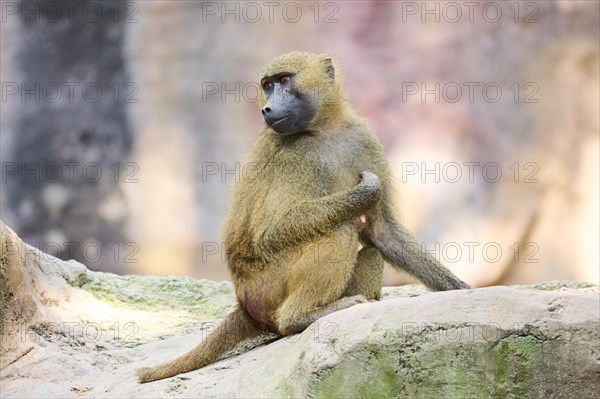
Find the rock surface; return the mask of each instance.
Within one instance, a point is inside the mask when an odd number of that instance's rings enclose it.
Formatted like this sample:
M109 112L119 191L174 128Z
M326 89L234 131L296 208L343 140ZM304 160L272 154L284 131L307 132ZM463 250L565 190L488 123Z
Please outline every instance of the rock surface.
M188 278L121 276L90 271L79 263L58 260L22 243L12 230L0 223L2 242L0 259L3 330L1 355L0 390L2 398L62 397L324 397L421 397L425 398L504 397L592 397L600 391L599 306L598 287L587 283L551 282L530 286L494 287L464 291L428 293L420 285L386 289L382 302L358 305L322 318L301 334L247 350L202 369L170 379L143 385L136 384L133 369L167 360L194 347L235 302L231 285Z

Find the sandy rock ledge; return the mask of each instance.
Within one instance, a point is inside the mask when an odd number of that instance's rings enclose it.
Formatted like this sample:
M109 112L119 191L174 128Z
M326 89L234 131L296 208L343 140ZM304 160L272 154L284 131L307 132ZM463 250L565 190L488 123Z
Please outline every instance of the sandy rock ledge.
M600 390L600 303L598 286L577 282L549 282L531 286L492 287L458 292L428 293L420 285L386 289L382 302L359 305L323 318L301 334L248 349L256 343L239 348L238 354L205 368L178 377L143 385L136 384L133 369L167 360L194 347L235 304L231 284L180 277L120 276L90 271L81 263L61 261L21 242L15 233L0 222L1 235L0 272L1 340L0 363L0 392L2 398L163 397L308 397L313 398L356 397L461 398L508 397L579 398L594 397Z

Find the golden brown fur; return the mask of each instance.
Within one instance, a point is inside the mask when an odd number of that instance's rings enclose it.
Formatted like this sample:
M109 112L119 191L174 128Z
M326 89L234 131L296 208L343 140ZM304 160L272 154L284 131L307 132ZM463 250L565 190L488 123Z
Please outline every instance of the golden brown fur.
M261 77L269 77L284 72L293 75L292 91L298 99L316 107L315 117L305 123L307 128L298 134L282 135L266 126L259 135L248 156L242 179L234 188L224 231L226 254L238 301L237 308L218 329L194 350L171 362L152 368L141 369L138 374L140 382L153 381L193 370L211 363L242 340L266 332L288 335L300 332L320 317L355 304L380 298L383 259L419 278L431 289L442 290L468 287L430 256L421 252L415 240L395 219L390 174L381 144L365 121L356 115L343 92L338 69L329 56L295 52L277 57L265 69ZM360 215L366 215L366 224L359 226ZM262 94L261 107L265 106L266 96ZM364 248L357 251L360 242Z

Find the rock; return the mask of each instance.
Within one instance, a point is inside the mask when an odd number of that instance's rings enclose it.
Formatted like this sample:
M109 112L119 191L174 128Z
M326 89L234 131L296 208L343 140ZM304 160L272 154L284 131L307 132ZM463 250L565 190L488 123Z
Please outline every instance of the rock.
M3 328L0 379L3 398L60 397L406 397L446 398L481 397L593 397L600 389L599 311L598 286L579 282L557 281L528 286L494 287L432 294L419 285L384 289L383 301L358 305L320 319L303 333L251 349L243 346L240 355L229 357L205 368L170 379L142 385L136 383L133 369L167 360L194 347L218 319L230 311L235 301L231 284L179 277L120 276L91 271L77 262L61 261L24 244L5 224L0 224L2 241L1 266Z

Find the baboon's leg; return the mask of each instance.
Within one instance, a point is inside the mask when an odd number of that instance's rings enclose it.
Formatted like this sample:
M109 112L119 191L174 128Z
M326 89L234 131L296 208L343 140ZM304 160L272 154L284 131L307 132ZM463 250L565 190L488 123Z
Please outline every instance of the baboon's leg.
M306 301L313 298L302 297L297 295L290 295L277 313L278 317L278 329L281 334L285 336L292 335L303 331L315 321L331 313L359 304L369 302L363 295L357 295L349 297L344 297L328 305L324 306L317 305L318 301ZM309 308L313 310L301 312L297 306L304 305L308 302L311 306L305 306L305 309Z
M348 238L348 234L355 234L354 227L346 226L330 237L309 245L299 258L290 268L287 284L288 290L288 296L277 310L275 314L275 319L279 332L283 335L291 335L302 331L318 319L330 313L367 301L363 296L355 296L343 299L343 294L352 275L356 259L356 241Z
M380 300L381 296L382 280L384 261L382 256L376 248L367 246L363 248L359 251L354 269L350 280L343 295L348 297L356 295L361 295L370 300Z
M250 317L245 310L238 307L238 308L227 316L219 325L214 332L209 335L195 348L191 351L170 362L164 363L151 368L142 368L137 370L138 380L142 383L163 379L198 369L214 362L222 355L231 350L240 342L245 339L255 337L261 334L261 332Z

